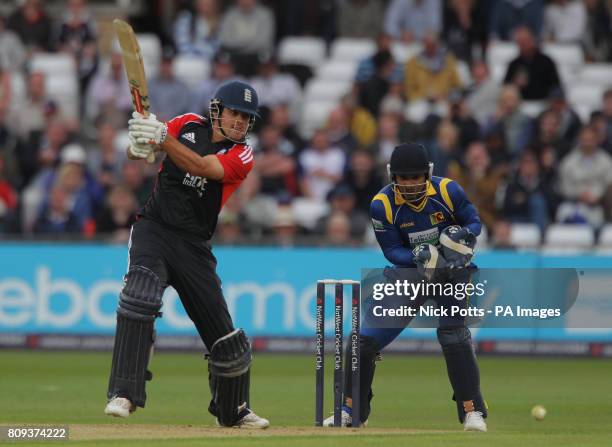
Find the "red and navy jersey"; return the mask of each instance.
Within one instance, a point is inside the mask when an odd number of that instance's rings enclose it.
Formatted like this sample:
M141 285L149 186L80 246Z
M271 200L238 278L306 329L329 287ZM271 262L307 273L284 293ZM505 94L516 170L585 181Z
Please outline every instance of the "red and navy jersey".
M167 227L180 232L186 236L209 240L214 232L220 210L231 195L239 186L253 167L253 156L251 146L234 143L227 140L217 143L211 142L212 130L209 120L205 117L191 113L172 118L168 123L168 133L178 139L181 143L201 156L216 155L224 168L224 177L220 182L196 176L182 170L167 156L160 167L153 192L138 215L158 222Z

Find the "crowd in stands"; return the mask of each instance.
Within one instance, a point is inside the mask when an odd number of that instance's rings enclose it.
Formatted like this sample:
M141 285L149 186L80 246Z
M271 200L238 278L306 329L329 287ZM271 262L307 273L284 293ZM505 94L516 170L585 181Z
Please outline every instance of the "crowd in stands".
M256 152L254 170L220 215L217 239L226 244L267 241L286 246L312 234L316 244L349 246L372 242L368 213L371 199L387 181L386 164L395 145L407 140L425 143L435 164L434 174L458 180L480 212L494 245L506 246L508 224L533 222L543 231L554 222L586 224L596 231L612 220L612 64L612 39L612 2L605 0L291 0L271 2L252 0L193 0L177 10L172 28L165 30L159 62L148 82L152 111L163 120L189 111L207 115L210 97L220 84L231 79L249 80L260 95L261 115L249 140ZM62 16L50 17L43 0L25 0L6 17L0 17L0 237L37 238L80 237L125 241L138 209L146 201L159 166L126 160L126 127L132 104L119 52L102 53L102 28L85 0L68 0ZM322 37L329 47L337 39L371 39L373 51L356 65L349 90L342 93L321 124L310 130L303 127L307 86L318 68L284 63L278 56L279 43L288 36ZM579 46L587 64L606 66L610 71L610 86L603 86L598 106L584 113L569 100L566 74L545 49L549 42ZM77 113L70 116L53 96L49 75L31 67L32 56L49 52L68 55L74 60L79 96ZM176 73L178 57L204 61L210 67L209 75L190 83ZM518 52L501 68L488 61L488 49L501 42L515 42ZM401 44L418 50L406 60L400 60L393 48ZM529 113L529 104L537 104L537 113Z

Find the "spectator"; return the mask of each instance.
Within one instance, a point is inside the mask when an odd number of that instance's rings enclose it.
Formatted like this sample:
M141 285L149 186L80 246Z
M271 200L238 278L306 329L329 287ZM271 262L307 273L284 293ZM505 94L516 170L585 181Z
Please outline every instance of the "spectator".
M501 185L497 193L497 198L500 205L500 212L506 219L516 223L535 223L543 232L549 221L548 211L549 207L546 186L542 182L538 160L535 154L531 152L525 152L520 156L518 168L511 179Z
M544 6L543 0L498 0L496 5L493 10L491 21L490 37L494 40L501 40L505 41L509 40L517 28L521 27L525 27L529 29L533 35L539 36L541 32L543 24Z
M379 113L380 104L391 88L391 84L395 71L396 65L389 50L384 50L376 53L372 58L375 69L375 73L371 78L364 82L359 84L359 103L368 110L373 116L377 117Z
M433 33L438 34L442 28L442 9L440 0L392 0L387 9L385 19L385 32L397 40L401 40L405 43L411 43L425 39L427 35Z
M337 7L337 29L339 37L364 38L375 39L379 34L381 30L384 17L384 6L382 0L339 0Z
M335 212L327 219L325 230L325 246L349 246L355 244L351 237L351 223L349 218L343 212Z
M457 128L459 132L459 136L458 143L459 147L464 148L468 146L473 141L480 138L480 126L469 110L466 98L466 93L457 91L451 94L449 98L450 105L449 116L450 120Z
M261 132L258 147L258 152L254 166L254 172L259 180L259 193L273 197L285 196L292 197L298 194L296 166L295 160L292 156L294 151L293 145L282 136L278 128L271 126L265 126Z
M5 70L13 72L17 72L22 70L26 59L26 52L23 44L18 35L10 29L7 29L4 17L0 15L0 66Z
M459 132L457 127L449 120L442 120L437 129L435 141L430 146L430 152L431 160L434 164L434 175L439 176L446 177L450 166L458 161L461 157L460 149L458 145L459 141Z
M138 209L136 198L131 190L124 185L116 185L109 191L104 206L96 216L96 233L110 236L111 241L115 243L124 242L128 241L131 227L136 221L136 213Z
M178 14L174 24L174 42L180 54L205 58L203 59L211 61L218 50L218 42L217 35L220 19L217 0L195 0L194 5L194 10L183 10Z
M226 12L220 24L219 39L221 46L231 52L235 58L236 71L246 77L251 77L260 57L269 57L274 52L275 20L274 16L269 8L261 4L256 0L236 0L236 4Z
M521 26L516 29L514 33L514 38L516 43L519 48L519 53L518 57L511 61L509 65L504 80L505 84L511 83L518 87L524 100L542 100L547 98L556 89L560 88L561 85L555 62L549 57L541 52L531 31L526 26Z
M467 148L464 159L465 168L462 168L457 165L452 165L449 169L448 176L462 185L469 199L479 211L481 219L488 228L492 228L496 221L497 217L495 205L495 195L500 182L503 176L503 172L501 169L492 167L490 158L484 143L480 141L475 141Z
M492 230L493 232L490 244L491 248L498 250L512 250L517 249L512 242L511 236L512 228L510 223L506 220L497 220Z
M36 219L33 230L37 234L54 235L75 234L80 232L81 228L77 218L71 210L69 202L69 195L59 181L53 185L49 193L48 201L43 208Z
M86 0L69 0L66 13L60 25L59 39L60 50L72 55L75 59L79 81L81 98L86 91L90 81L96 72L98 65L97 43L96 28L94 21L86 7Z
M553 2L547 5L545 9L544 19L543 34L544 39L560 43L580 43L583 37L585 31L587 19L585 6L582 0L553 0Z
M208 114L210 100L219 85L225 82L238 79L235 74L230 54L224 51L220 51L215 56L210 77L203 80L199 87L193 93L193 100L190 109L192 112L204 115Z
M97 182L106 190L119 183L121 179L122 168L123 164L126 160L126 149L117 145L118 138L116 129L110 123L101 121L97 127L97 140L88 152L87 160L87 164L89 172L96 176Z
M482 9L476 0L452 0L447 3L444 12L444 25L442 37L451 52L459 59L471 64L474 57L482 59L484 55L484 48L487 37L487 19Z
M24 104L17 104L13 107L11 120L13 128L20 139L25 140L30 139L32 132L43 132L46 126L45 117L45 112L48 99L45 84L45 75L41 72L33 72L28 76L27 83L27 92Z
M327 122L327 134L331 144L342 149L348 154L358 148L358 142L351 132L349 117L345 109L340 106L330 111Z
M404 92L406 97L411 101L418 100L444 101L451 91L461 87L461 81L457 70L455 57L440 44L436 33L427 33L423 39L423 52L409 60L406 64L405 69Z
M99 119L111 122L117 128L123 127L133 108L132 103L131 96L123 65L122 57L121 53L113 53L110 57L110 64L107 73L98 73L94 78L91 83L88 94L88 114L91 119Z
M14 11L9 17L7 21L7 27L18 35L29 51L48 51L52 49L52 21L44 10L41 0L24 0L23 4Z
M137 200L139 209L144 206L150 195L154 182L151 177L147 177L145 174L145 165L140 161L126 160L122 168L122 176L124 184L133 192Z
M467 101L467 108L480 124L483 125L489 117L493 115L495 111L500 92L500 84L491 78L488 66L483 60L476 60L471 67L471 72L472 84L466 89Z
M566 142L571 145L575 143L582 125L581 119L577 113L568 102L566 98L563 90L561 88L552 90L549 98L550 102L550 109L555 111L559 118L559 136Z
M391 49L393 40L391 36L385 33L381 33L377 37L376 41L377 45L377 51L372 55L361 60L358 65L355 77L355 81L359 84L365 83L371 79L376 75L378 68L375 63L375 58L378 53L388 53L392 55ZM387 79L392 83L400 83L403 78L403 70L402 65L394 61L394 69L389 78Z
M328 194L339 181L342 177L345 165L346 158L344 152L341 148L331 145L327 131L319 129L315 132L312 138L311 146L305 149L300 155L299 160L303 173L301 181L301 189L305 196L320 202L324 202Z
M298 232L298 227L291 205L279 206L274 218L272 228L275 242L278 246L286 248L294 245L296 236Z
M346 184L340 183L328 194L328 199L330 206L330 214L321 218L317 225L318 229L317 233L324 233L327 227L328 228L334 214L339 213L347 217L349 224L349 237L355 238L355 240L359 240L363 239L366 230L370 224L370 220L367 213L360 209L356 209L356 197L354 191Z
M502 88L498 102L498 108L495 114L484 128L484 135L496 134L502 139L502 154L496 154L495 162L503 161L496 156L503 158L516 158L526 145L528 141L531 130L531 119L520 110L520 94L517 88L511 85L507 85Z
M269 124L278 129L283 137L291 143L297 152L303 148L305 143L296 128L291 119L289 107L287 104L278 104L271 109L269 120Z
M383 186L383 181L379 173L371 152L364 150L357 150L351 154L347 171L345 174L343 181L355 194L355 209L368 214L373 196L377 194Z
M583 49L585 53L585 57L587 61L603 62L612 60L612 40L610 36L611 23L610 14L604 0L583 0L586 10L586 25L582 40Z
M176 78L174 72L174 56L171 49L166 49L163 54L159 70L159 75L150 81L149 88L149 94L151 109L157 116L161 120L166 121L176 116L186 113L190 110L190 103L192 99L192 95L189 86L182 81Z
M3 151L0 151L0 234L9 232L15 226L15 222L17 218L18 194L7 178L6 173L5 156Z
M349 123L350 132L356 139L358 143L358 147L367 147L373 144L376 138L377 131L375 118L368 110L360 106L354 93L349 93L341 99L341 106L345 111L349 118Z
M229 245L235 245L241 238L240 216L236 212L223 208L220 213L217 228L215 232L216 244Z
M542 113L538 120L537 127L535 134L532 138L529 146L536 154L540 155L543 149L547 147L552 146L556 155L557 160L563 157L568 153L571 148L571 143L561 136L560 125L560 120L559 116L555 110L549 109Z
M289 105L291 111L295 114L299 112L297 109L301 101L301 88L295 77L290 74L279 72L276 58L271 55L261 59L261 63L257 70L258 74L251 80L251 84L258 94L259 100L259 106L270 109L279 104L285 104Z
M612 157L597 146L597 135L595 130L586 125L580 132L578 146L573 150L561 161L559 174L561 195L565 201L560 206L557 213L557 220L562 222L581 223L588 223L595 228L602 225L604 221L604 210L602 206L602 201L612 182Z
M394 114L386 113L381 115L378 121L378 137L374 145L371 147L379 165L383 167L383 171L386 171L386 166L390 159L394 148L400 144L400 125L399 118Z

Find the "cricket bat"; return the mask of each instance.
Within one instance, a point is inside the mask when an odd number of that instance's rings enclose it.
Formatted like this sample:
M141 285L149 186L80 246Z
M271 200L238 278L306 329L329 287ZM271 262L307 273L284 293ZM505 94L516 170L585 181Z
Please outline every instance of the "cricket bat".
M145 116L149 116L149 105L148 90L144 67L143 59L140 48L133 29L127 22L116 18L113 23L122 52L123 61L126 72L133 104L135 110ZM149 163L155 163L155 154L153 151L146 160Z

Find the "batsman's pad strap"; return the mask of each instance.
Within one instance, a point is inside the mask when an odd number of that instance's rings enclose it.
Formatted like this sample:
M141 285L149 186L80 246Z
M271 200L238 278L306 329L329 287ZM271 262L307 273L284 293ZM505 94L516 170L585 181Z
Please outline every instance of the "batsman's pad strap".
M238 377L248 372L252 359L252 355L251 346L246 335L242 329L237 329L219 339L213 344L209 358L209 372L213 375L219 377Z
M162 305L162 288L161 283L156 273L145 267L139 266L132 266L127 273L125 280L125 285L120 295L119 305L117 311L118 314L127 318L140 321L152 321L160 315L159 311Z

